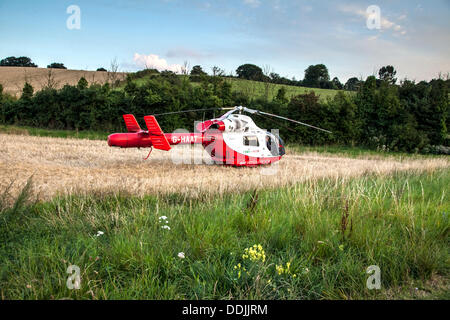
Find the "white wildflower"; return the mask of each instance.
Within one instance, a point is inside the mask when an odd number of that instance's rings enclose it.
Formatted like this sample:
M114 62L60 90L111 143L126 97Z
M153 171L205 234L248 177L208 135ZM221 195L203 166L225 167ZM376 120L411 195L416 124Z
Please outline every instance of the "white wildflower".
M170 227L167 225L162 226L163 230L164 229L170 230Z
M100 231L98 231L96 235L98 237L104 234L104 232Z
M185 257L185 256L184 252L180 252L179 251L178 256L180 259L184 259Z

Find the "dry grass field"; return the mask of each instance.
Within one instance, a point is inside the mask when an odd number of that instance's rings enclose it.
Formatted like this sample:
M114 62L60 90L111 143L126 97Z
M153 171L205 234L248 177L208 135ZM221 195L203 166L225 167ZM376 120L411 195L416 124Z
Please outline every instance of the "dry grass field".
M67 84L73 85L77 84L80 78L83 77L91 84L95 83L104 84L112 75L108 72L89 71L81 70L51 69L43 68L12 67L0 67L0 84L2 84L5 92L13 95L17 95L21 93L25 82L29 82L34 88L35 92L40 90L44 87L51 86L56 88L60 88ZM127 74L118 72L116 75L116 79L124 79Z
M143 158L147 156L148 149L120 149L108 147L106 141L56 138L0 134L0 144L2 148L0 155L0 186L2 190L13 182L10 192L15 197L29 177L33 176L33 195L40 200L48 200L58 194L71 194L75 193L86 194L95 193L106 194L121 191L135 195L180 193L195 197L205 194L236 192L268 187L287 186L303 181L324 178L335 178L340 180L370 173L382 175L404 170L423 171L450 167L450 160L444 157L428 158L400 158L377 156L367 156L363 158L349 158L332 155L327 155L311 152L299 154L289 150L287 155L279 162L269 167L247 168L237 168L215 165L174 164L182 161L184 155L188 155L187 159L198 162L202 161L201 149L188 149L178 146L167 152L154 150L146 162Z

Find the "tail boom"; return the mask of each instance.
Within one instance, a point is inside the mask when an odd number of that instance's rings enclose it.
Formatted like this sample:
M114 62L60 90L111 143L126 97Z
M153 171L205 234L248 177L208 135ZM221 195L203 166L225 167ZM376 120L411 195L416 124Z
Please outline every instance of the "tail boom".
M154 116L145 116L144 118L148 131L145 131L141 129L134 116L130 114L123 115L123 116L128 133L119 133L111 134L108 138L108 145L112 147L131 148L146 148L153 147L153 148L167 151L171 149L170 145L165 134L164 134Z

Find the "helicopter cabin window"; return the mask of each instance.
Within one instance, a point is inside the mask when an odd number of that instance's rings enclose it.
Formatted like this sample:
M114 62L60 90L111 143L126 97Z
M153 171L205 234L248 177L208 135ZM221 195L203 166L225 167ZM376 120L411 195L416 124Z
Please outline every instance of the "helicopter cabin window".
M243 142L244 146L253 146L257 147L259 146L259 142L257 137L255 136L244 136L243 138Z

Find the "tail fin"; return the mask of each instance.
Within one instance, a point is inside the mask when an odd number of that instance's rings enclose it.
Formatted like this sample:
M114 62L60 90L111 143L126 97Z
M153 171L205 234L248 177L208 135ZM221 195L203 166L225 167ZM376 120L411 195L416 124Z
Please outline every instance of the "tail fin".
M144 116L144 119L150 135L153 147L157 149L165 150L167 151L171 149L171 148L167 139L164 134L154 116Z
M137 132L141 131L141 129L139 125L134 116L135 115L129 114L122 115L123 116L128 132Z

